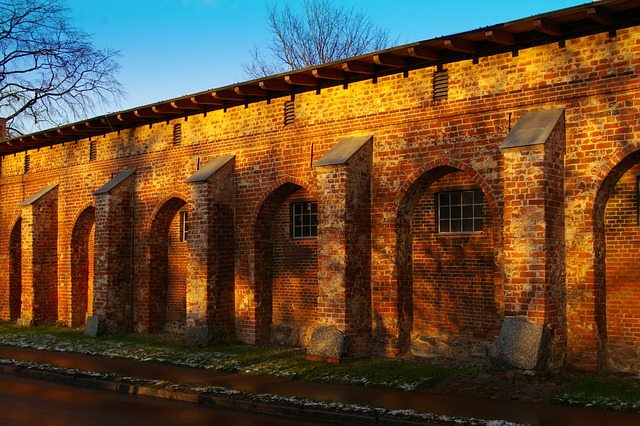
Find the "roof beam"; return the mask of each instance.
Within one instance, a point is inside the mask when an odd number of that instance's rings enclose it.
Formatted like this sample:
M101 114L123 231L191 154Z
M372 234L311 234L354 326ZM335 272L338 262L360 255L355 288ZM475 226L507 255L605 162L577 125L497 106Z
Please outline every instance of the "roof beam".
M245 97L239 94L234 91L228 90L221 90L219 91L215 91L211 93L211 95L214 99L234 101L244 101Z
M548 35L555 36L562 36L562 30L561 26L558 22L545 18L541 18L534 21L534 26L535 30Z
M171 102L171 106L177 109L201 109L201 105L199 105L192 100L194 98L188 98L184 99L180 99Z
M431 48L421 45L416 46L408 47L408 54L413 57L426 60L433 61L438 61L440 58L440 52L436 49Z
M460 38L451 38L453 39L448 39L444 41L444 46L448 49L454 51L465 53L475 53L476 51L475 44L467 40Z
M96 131L96 129L85 128L79 127L81 125L75 125L71 126L72 131L76 133L91 133ZM59 131L57 131L61 134L65 134L65 133ZM82 123L85 124L87 123Z
M238 94L244 96L267 96L268 92L258 86L245 85L241 86L236 86L233 90Z
M512 33L505 31L501 29L492 29L485 31L485 37L490 41L499 44L509 46L515 45L516 43L515 37Z
M614 21L612 15L602 7L589 7L586 11L589 18L594 21L600 23L604 25L612 25Z
M224 101L220 99L215 98L210 94L203 94L199 95L196 95L191 97L190 99L193 103L197 104L206 105L223 105Z
M259 82L259 85L262 89L270 91L278 91L291 92L291 86L283 80L279 79L272 79L270 80L264 80Z
M342 63L342 67L344 71L354 73L371 75L375 74L375 66L367 63L354 61L350 61Z
M344 71L328 68L319 68L314 70L313 68L312 73L314 77L319 79L334 80L341 81L346 79L346 75Z
M304 74L293 74L285 76L285 80L288 84L293 85L305 86L312 87L316 87L318 84L318 80L310 74Z
M132 117L132 113L130 112L124 112L116 115L117 120L118 120L123 123L127 123L136 118L134 117Z
M72 127L70 129L69 127L61 128L57 129L57 133L62 136L73 136L77 135L79 131L75 130L72 125Z
M152 107L152 110L157 113L166 114L182 114L182 111L181 111L170 104L160 104Z
M379 55L374 55L373 60L376 64L396 68L402 68L407 66L407 62L406 59L401 57L387 54L377 54Z
M155 111L151 108L145 108L143 109L139 109L134 111L134 115L137 117L142 118L156 118L161 117L164 115L161 113L159 113Z

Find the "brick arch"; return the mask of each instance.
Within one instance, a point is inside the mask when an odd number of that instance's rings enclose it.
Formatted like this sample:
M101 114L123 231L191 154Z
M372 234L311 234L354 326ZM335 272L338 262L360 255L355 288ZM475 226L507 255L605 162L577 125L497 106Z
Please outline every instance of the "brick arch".
M93 302L93 274L94 270L93 266L95 217L95 206L89 205L81 211L77 217L72 231L70 253L71 251L71 326L76 327L84 324L87 314L92 314Z
M497 333L500 320L503 314L503 284L500 271L497 265L500 254L501 229L500 222L500 209L492 191L479 172L470 166L454 159L438 159L426 164L421 168L413 173L400 188L400 194L396 200L397 210L395 227L396 231L396 262L398 286L399 338L401 342L401 346L406 348L410 341L414 326L414 321L416 305L414 286L414 235L412 231L412 217L425 191L438 181L455 172L461 172L484 192L485 202L490 211L491 225L488 237L491 242L491 250L493 254L490 266L484 266L492 272L485 272L485 281L493 286L490 296L495 309L493 323L487 325L488 331L485 339L493 338L493 333Z
M148 332L162 332L166 324L169 287L168 277L169 273L169 231L172 223L177 214L187 203L184 198L173 195L164 200L155 210L151 222L149 236L149 260L150 264L149 271L148 294L147 300L148 306ZM186 293L186 275L184 283Z
M14 321L21 317L22 274L22 261L21 257L22 251L21 232L22 218L18 217L15 221L12 227L9 242L9 320Z
M500 217L501 210L491 188L486 182L483 177L476 169L465 163L455 159L438 158L425 164L410 175L400 187L399 192L395 205L397 206L398 216L402 213L403 205L405 208L411 206L411 201L415 202L415 192L420 183L427 183L430 185L434 181L452 171L460 170L466 173L482 190L495 217ZM429 183L429 179L434 179L430 182Z
M257 224L263 207L268 199L273 197L274 194L282 187L289 185L294 185L300 188L304 188L314 199L318 199L317 189L304 180L290 176L286 176L279 179L262 192L262 194L258 199L253 210L252 218L252 222L254 225L253 232L255 233Z
M254 274L254 293L256 308L256 328L255 332L256 342L267 342L271 336L271 328L275 313L278 317L282 300L278 300L276 304L276 310L274 313L274 281L278 278L276 273L279 269L275 265L283 265L283 254L278 245L279 239L280 223L276 224L277 215L282 213L288 199L301 190L306 191L309 197L317 200L316 196L306 183L298 179L288 178L277 181L261 199L259 206L256 210L253 230ZM308 253L304 251L297 256L298 261L307 254L313 258L312 262L318 263L314 240L313 244L314 248ZM291 289L291 293L283 295L286 298L292 297L296 289ZM315 306L314 311L308 320L315 321ZM315 279L315 290L317 293L317 273ZM297 325L294 319L293 329ZM317 295L314 301L317 305Z
M157 202L150 215L153 219L150 224L150 228L148 229L149 235L153 230L154 220L159 217L163 214L166 214L166 207L176 200L180 200L185 204L189 204L189 198L184 194L180 192L171 192L171 193L162 198L159 202Z
M631 253L635 250L640 253L640 248L632 236L621 234L621 229L611 231L616 225L607 221L607 208L625 174L640 163L640 149L626 147L610 159L607 169L608 173L600 181L592 208L594 233L594 298L598 354L598 365L600 369L620 369L620 365L610 365L608 357L613 350L610 344L627 344L630 348L638 347L638 341L630 342L622 342L630 339L620 337L617 324L622 327L620 315L615 314L609 319L608 311L616 304L624 304L624 311L635 310L640 312L640 303L636 303L637 293L632 287L640 287L640 276L629 276L624 279L609 270L616 266L616 262L622 262L619 268L631 272L636 271L639 267L624 264L624 259L618 259L619 250L612 250L607 244L614 244L616 238L624 240L624 252ZM624 329L635 329L632 333L637 335L640 331L640 324L625 320ZM634 181L625 185L637 194L637 188ZM635 198L635 211L637 215L637 197L634 193L631 198ZM630 233L637 234L635 222ZM629 297L621 301L625 294ZM611 336L612 331L618 337ZM637 349L636 357L640 355Z

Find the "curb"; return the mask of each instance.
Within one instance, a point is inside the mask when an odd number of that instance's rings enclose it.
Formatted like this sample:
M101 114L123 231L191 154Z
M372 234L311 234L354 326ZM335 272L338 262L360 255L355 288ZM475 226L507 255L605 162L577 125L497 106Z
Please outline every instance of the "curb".
M341 404L324 404L296 398L286 398L268 394L256 394L217 387L202 387L190 388L179 384L162 381L149 385L147 381L130 378L98 377L90 372L69 369L65 371L57 367L40 364L35 365L31 363L25 365L19 361L11 360L14 364L0 364L0 374L5 374L81 387L130 395L165 399L236 411L240 411L317 421L335 425L356 426L411 426L424 425L445 426L467 424L486 424L482 421L457 418L449 418L443 419L439 416L428 414L420 414L408 411L392 411L387 409ZM54 368L53 372L46 367Z

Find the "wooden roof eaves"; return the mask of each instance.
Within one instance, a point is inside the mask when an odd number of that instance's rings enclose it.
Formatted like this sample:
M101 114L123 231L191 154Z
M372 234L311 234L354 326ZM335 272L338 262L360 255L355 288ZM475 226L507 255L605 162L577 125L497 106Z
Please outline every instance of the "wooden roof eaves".
M188 116L271 99L308 91L370 79L389 74L406 73L411 70L478 58L556 42L585 35L604 32L614 33L616 29L640 24L640 7L635 0L600 0L596 4L590 3L452 35L412 43L312 67L283 73L197 93L98 117L32 134L0 141L0 156L42 146L53 145L91 136ZM73 130L81 125L85 126L82 132ZM91 126L84 123L95 124L95 131L90 130Z

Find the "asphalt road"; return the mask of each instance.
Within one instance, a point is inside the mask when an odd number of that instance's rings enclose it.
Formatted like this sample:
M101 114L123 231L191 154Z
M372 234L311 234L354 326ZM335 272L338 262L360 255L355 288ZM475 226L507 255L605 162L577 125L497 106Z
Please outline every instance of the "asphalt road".
M263 426L276 425L307 426L324 424L266 415L223 410L190 403L145 397L139 397L36 380L0 374L0 424L7 426L16 426L37 425L42 426L97 425L137 425L152 425L156 426L173 425L198 425Z

